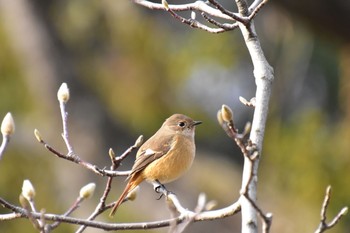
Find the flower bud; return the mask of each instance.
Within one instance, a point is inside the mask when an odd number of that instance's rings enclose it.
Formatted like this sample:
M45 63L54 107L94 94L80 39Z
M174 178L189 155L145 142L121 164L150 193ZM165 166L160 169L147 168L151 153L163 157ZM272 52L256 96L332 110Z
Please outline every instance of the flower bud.
M169 6L167 1L166 0L162 0L162 4L166 10L169 10Z
M221 111L220 109L217 113L217 118L219 125L221 125L222 126L224 122L224 120L223 120Z
M34 134L36 138L39 142L43 142L40 132L36 129L34 130Z
M3 119L1 126L1 132L3 136L10 136L14 133L15 129L15 124L11 113L9 112L8 112Z
M136 147L140 147L143 143L143 139L144 141L143 135L140 135L136 141L134 145Z
M80 197L84 199L87 199L93 196L96 186L96 184L94 183L90 183L84 186L80 189Z
M23 208L28 209L29 207L29 203L27 199L21 194L19 196L19 200L20 204Z
M66 83L62 83L57 93L57 97L60 102L66 103L69 99L70 95L68 87Z
M243 135L248 135L249 134L251 130L251 125L252 127L251 122L247 122L244 128Z
M209 211L214 209L217 205L218 204L217 201L213 200L209 201L205 206L205 210Z
M231 109L231 108L226 105L222 105L221 111L222 117L223 120L228 123L232 121L233 121L233 113Z
M245 97L239 96L239 99L241 103L247 106L249 105L249 101L248 103L247 99L243 98Z
M139 192L140 188L138 185L137 187L135 187L131 192L130 191L126 197L127 200L134 201L136 198Z
M110 148L108 153L109 153L110 158L113 159L115 158L115 153L113 149L111 148Z
M22 190L22 196L30 202L31 201L34 199L36 192L35 194L35 190L32 184L29 180L25 180L23 181Z
M191 13L191 19L194 20L196 19L196 13L197 12L193 11Z
M346 215L348 212L348 207L345 207L341 209L340 214L342 215Z

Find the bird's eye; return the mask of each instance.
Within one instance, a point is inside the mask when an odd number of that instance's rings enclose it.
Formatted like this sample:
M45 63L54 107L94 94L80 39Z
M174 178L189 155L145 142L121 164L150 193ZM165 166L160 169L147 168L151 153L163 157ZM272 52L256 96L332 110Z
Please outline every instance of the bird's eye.
M186 123L182 121L178 123L178 126L183 127L187 124Z

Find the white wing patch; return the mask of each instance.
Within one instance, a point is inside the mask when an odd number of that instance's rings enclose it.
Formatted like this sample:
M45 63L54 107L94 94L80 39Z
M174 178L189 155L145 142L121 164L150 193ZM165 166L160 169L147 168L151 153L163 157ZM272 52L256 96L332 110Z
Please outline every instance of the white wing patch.
M144 154L146 156L154 155L156 152L151 149L148 148L148 150L147 148Z

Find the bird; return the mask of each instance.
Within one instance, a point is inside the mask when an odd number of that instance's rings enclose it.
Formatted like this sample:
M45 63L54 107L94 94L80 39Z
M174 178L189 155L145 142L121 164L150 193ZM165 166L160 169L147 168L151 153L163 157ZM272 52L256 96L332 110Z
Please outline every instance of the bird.
M127 195L141 183L141 182L146 181L153 184L156 192L162 187L166 190L163 184L171 182L177 179L187 171L188 171L192 164L195 156L195 127L203 122L199 121L195 121L186 115L180 114L174 114L167 118L157 132L144 143L138 150L134 164L128 177L127 178L128 182L124 190L117 201L115 203L110 213L110 217L114 216L118 208L122 203Z

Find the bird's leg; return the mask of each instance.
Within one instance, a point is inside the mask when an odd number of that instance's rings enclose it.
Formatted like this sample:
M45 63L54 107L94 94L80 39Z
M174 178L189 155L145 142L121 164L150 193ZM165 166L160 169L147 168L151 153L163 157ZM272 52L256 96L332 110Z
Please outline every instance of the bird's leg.
M171 192L167 190L165 186L157 180L156 179L153 183L154 189L156 193L161 193L161 194L157 200L160 200L164 195L166 196L171 193Z

